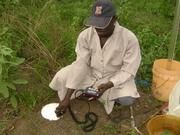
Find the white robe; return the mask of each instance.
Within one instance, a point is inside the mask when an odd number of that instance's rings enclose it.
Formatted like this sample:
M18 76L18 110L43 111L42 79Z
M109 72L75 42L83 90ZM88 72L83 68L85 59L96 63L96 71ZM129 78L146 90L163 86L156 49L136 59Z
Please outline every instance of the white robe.
M77 56L76 60L70 65L60 70L54 77L49 86L53 89L58 91L58 93L60 100L63 100L67 91L67 88L78 89L83 89L89 86L93 86L96 87L102 83L106 83L109 81L113 82L114 86L113 88L109 89L103 94L99 100L104 103L105 111L106 109L107 114L110 114L113 108L114 104L114 99L126 96L130 96L135 98L139 97L134 80L134 78L139 67L141 59L139 45L138 41L136 37L132 32L125 28L121 26L116 22L114 31L112 35L108 39L105 44L103 48L101 48L99 38L96 31L93 27L88 28L81 32L78 38L76 48L76 52ZM74 93L71 97L74 98Z

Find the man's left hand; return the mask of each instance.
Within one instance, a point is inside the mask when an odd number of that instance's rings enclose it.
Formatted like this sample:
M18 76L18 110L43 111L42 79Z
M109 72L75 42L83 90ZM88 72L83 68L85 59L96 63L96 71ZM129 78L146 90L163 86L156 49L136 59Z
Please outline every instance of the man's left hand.
M113 87L114 85L110 80L109 82L100 84L98 87L97 87L101 94L101 95L108 89Z

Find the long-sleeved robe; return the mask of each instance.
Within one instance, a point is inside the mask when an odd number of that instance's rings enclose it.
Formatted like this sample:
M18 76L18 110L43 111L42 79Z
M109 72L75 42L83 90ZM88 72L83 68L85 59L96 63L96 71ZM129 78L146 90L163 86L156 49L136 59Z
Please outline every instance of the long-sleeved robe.
M67 88L78 89L83 89L89 86L93 86L96 87L102 83L106 83L109 81L113 82L114 86L113 88L109 89L103 94L99 100L103 102L107 114L110 114L113 108L114 103L114 99L121 97L127 96L131 96L136 98L139 97L134 80L134 78L139 67L141 59L139 44L137 39L135 35L129 30L121 26L116 22L114 31L112 35L108 39L102 49L101 47L99 37L94 27L90 27L81 32L78 38L76 48L76 52L77 56L76 60L70 65L60 70L54 77L49 86L53 89L58 91L58 93L60 100L63 100L67 91ZM71 96L74 98L74 95Z

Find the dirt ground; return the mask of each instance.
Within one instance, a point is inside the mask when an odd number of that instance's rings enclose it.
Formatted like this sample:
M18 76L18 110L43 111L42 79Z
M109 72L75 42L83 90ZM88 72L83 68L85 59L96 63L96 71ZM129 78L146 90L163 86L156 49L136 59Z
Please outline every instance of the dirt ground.
M25 111L21 115L21 117L18 116L13 119L6 127L4 131L4 135L86 135L137 135L131 131L130 120L129 116L127 119L123 120L118 123L114 123L106 114L104 110L103 105L98 101L93 101L90 103L91 111L96 113L98 116L98 121L95 129L92 131L88 133L83 132L80 125L77 125L72 119L72 118L68 111L62 118L57 121L49 121L43 118L42 117L40 113L42 106L43 106L49 103L57 102L59 98L53 98L44 103L43 104L38 106L35 110L31 111ZM139 98L133 107L134 109L134 114L136 122L136 124L139 129L143 134L143 135L147 135L146 124L149 119L158 111L162 103L159 102L150 95L142 93L141 94L141 98ZM88 110L87 103L82 101L77 100L73 100L72 107L78 118L82 120L83 117L85 113ZM118 114L120 110L118 107L115 107L112 114Z

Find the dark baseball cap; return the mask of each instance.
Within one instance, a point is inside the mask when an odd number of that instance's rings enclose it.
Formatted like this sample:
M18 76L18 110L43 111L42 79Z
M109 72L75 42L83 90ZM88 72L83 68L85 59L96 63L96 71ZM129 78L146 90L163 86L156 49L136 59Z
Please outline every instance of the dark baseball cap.
M84 25L88 26L92 26L96 28L102 29L106 28L109 24L113 16L115 16L116 12L115 7L112 2L111 0L96 0L96 1L93 6L92 11L92 15L88 18L86 24Z

